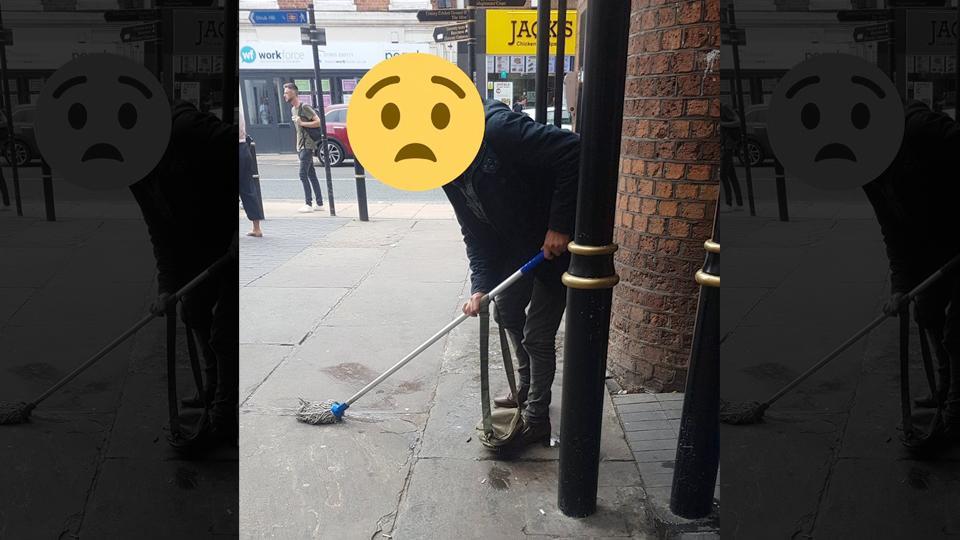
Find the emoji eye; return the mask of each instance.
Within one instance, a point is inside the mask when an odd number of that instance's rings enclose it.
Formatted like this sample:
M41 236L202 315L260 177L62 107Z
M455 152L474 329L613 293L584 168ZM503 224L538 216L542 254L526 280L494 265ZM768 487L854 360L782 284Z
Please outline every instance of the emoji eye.
M120 108L118 112L118 120L120 125L125 129L130 129L137 123L137 110L131 103L124 103Z
M851 109L851 120L854 126L858 129L864 129L869 124L870 116L869 108L863 103L858 103Z
M393 103L387 103L383 108L381 112L381 120L384 126L389 129L393 129L398 126L400 119L400 112L398 106Z
M444 129L449 124L450 118L450 112L448 107L442 103L438 103L433 107L431 115L433 125L438 129Z
M820 119L820 112L818 107L812 103L808 103L801 109L801 120L804 126L808 129L813 129L818 126Z
M80 129L84 127L87 119L87 112L84 106L79 103L75 103L68 109L68 120L71 126L75 129Z

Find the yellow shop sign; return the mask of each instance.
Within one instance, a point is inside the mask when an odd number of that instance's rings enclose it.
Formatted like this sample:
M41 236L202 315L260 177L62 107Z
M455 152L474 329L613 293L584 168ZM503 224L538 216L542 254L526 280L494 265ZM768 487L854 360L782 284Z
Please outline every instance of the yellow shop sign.
M491 9L486 11L486 55L536 55L537 27L537 10L530 10L516 11ZM573 55L577 49L576 44L577 10L567 10L564 32L565 36L564 55ZM555 54L556 50L557 26L557 10L551 10L550 39L550 54Z

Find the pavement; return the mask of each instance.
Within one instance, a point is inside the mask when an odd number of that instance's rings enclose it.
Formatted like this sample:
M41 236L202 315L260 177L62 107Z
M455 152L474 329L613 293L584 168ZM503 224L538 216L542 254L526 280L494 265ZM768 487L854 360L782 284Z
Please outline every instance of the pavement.
M897 323L891 319L773 405L759 425L721 427L721 470L734 471L720 481L726 502L721 509L724 538L942 538L960 535L960 447L923 460L911 454L899 443L899 376ZM779 221L771 171L761 169L756 177L757 216L751 217L747 209L721 209L719 229L724 251L721 330L721 397L733 401L764 400L877 316L889 293L888 266L878 224L862 191L820 192L787 178L790 222ZM923 381L916 330L911 338L912 392L919 395Z
M190 538L237 537L237 449L220 451L203 461L185 461L168 448L164 324L155 321L37 407L29 424L0 426L0 538L143 538L162 530L167 537ZM156 293L155 266L147 231L129 191L88 192L54 180L58 221L45 222L39 176L28 170L23 176L24 216L18 217L14 209L0 209L0 401L26 401L34 398L142 317ZM177 377L184 394L191 393L188 371L181 369ZM187 358L181 338L177 357ZM12 192L10 169L4 171Z
M240 238L241 421L240 526L242 538L351 538L660 538L659 531L650 520L644 482L609 394L605 395L597 513L585 519L566 518L557 508L559 411L562 389L562 350L560 357L551 410L554 447L532 447L520 457L502 461L479 445L476 427L480 419L478 356L478 326L475 319L467 321L354 404L339 425L311 426L294 420L299 398L315 401L346 399L451 320L469 291L467 263L458 226L447 205L397 202L370 209L371 221L360 223L346 205L333 218L326 213L296 214L297 201L267 201L263 238ZM491 349L492 392L506 389L497 346Z

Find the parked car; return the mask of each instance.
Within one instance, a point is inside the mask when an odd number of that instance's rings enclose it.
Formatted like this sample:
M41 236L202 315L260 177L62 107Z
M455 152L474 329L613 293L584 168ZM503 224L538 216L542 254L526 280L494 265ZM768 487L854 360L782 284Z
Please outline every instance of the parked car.
M561 128L572 132L572 118L569 109L564 109L561 114ZM554 107L550 105L547 109L547 123L552 124L554 116ZM534 108L523 109L522 112L531 118L535 119L535 115L536 109Z
M766 159L773 158L774 154L770 145L767 130L767 117L768 105L755 105L746 107L745 119L747 135L746 152L741 147L737 153L740 163L744 164L748 155L751 168L752 167L761 165Z
M0 148L7 163L12 163L12 156L16 156L16 165L21 166L40 156L37 145L34 128L34 117L35 107L31 105L22 105L12 109L14 132L14 139L12 145L9 140L9 134L5 112L0 109Z
M347 104L336 104L326 107L325 112L325 116L327 140L327 155L331 157L330 166L336 166L342 164L345 159L353 159L354 155L349 140L346 123ZM322 165L324 161L323 152L318 147L316 154Z

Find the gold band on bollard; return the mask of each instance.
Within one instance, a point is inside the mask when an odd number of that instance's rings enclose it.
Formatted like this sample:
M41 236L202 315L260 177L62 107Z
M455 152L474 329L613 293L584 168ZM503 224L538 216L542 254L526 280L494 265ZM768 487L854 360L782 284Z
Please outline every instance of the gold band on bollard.
M714 287L720 288L720 277L704 272L702 269L697 271L695 275L695 279L698 284L703 286Z
M588 246L580 245L575 242L570 242L567 247L568 251L572 254L584 256L596 256L609 255L615 253L618 249L618 244L611 244L604 246Z
M720 254L720 244L715 242L711 239L709 239L704 242L704 250L710 253L715 253Z
M618 284L620 279L618 275L596 278L587 278L574 276L566 272L562 276L562 283L569 288L590 290L611 288Z

